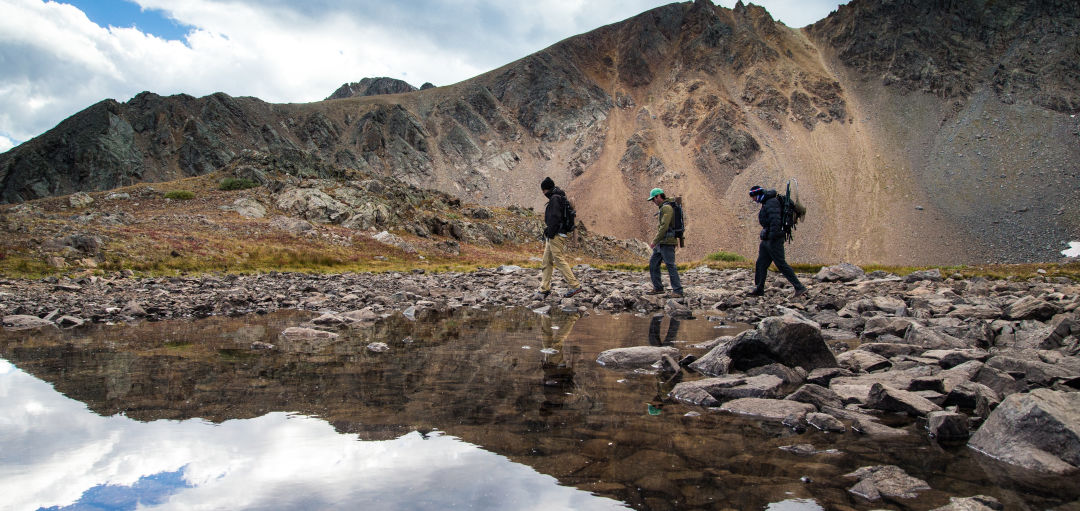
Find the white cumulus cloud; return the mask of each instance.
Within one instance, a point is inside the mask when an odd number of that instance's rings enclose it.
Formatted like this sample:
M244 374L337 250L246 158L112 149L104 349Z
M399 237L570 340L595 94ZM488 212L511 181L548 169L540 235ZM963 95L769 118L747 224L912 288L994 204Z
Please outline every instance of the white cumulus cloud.
M370 0L185 0L133 0L144 9L156 10L189 29L183 41L163 39L131 27L100 27L72 5L43 0L0 0L0 145L0 151L46 131L65 118L105 98L126 101L143 90L165 95L184 93L199 96L221 91L234 96L254 96L270 102L309 102L324 99L343 83L379 76L399 77L418 87L425 82L445 86L502 66L568 37L625 19L668 2L664 0L554 0L547 2L516 2L500 0L405 0L393 2ZM825 17L839 0L765 0L758 2L794 27ZM731 8L735 1L722 0L719 4Z

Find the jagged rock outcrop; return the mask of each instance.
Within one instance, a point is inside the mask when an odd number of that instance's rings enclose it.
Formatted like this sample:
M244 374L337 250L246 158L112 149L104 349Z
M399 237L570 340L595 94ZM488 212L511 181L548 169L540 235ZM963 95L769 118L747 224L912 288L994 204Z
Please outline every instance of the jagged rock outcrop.
M348 83L344 84L325 99L328 100L341 99L360 96L368 96L405 93L420 90L406 82L402 80L386 77L377 77L375 78L364 78L357 82Z

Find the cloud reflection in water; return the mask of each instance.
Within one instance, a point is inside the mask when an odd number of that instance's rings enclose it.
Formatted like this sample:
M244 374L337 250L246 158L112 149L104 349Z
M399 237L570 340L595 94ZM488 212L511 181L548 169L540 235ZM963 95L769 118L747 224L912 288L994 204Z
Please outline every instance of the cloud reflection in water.
M50 386L0 359L0 495L5 495L3 509L22 510L70 506L100 509L309 509L362 508L366 510L471 508L475 509L624 509L621 503L557 484L556 479L448 435L411 433L388 441L361 441L353 434L340 434L322 419L278 412L253 419L231 420L216 424L201 420L139 422L122 416L102 417L89 411L84 404L61 395Z

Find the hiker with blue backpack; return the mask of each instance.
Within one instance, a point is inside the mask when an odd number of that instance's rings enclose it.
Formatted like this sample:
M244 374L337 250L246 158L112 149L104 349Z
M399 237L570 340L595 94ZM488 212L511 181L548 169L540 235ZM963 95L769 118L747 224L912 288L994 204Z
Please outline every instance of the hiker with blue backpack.
M683 290L675 263L675 248L680 242L683 235L684 221L681 207L674 201L668 201L662 189L654 188L650 193L648 200L654 203L659 209L658 214L659 220L657 233L650 245L653 251L649 263L649 267L652 289L646 294L653 295L665 294L659 268L662 261L667 268L670 282L671 292L666 297L679 299L683 297Z
M759 186L753 186L749 192L750 197L761 206L757 217L762 228L760 234L759 253L755 266L755 287L748 295L753 296L763 296L769 266L774 263L780 272L795 288L794 298L806 294L806 287L800 282L791 266L785 261L784 242L790 239L796 213L796 205L790 198L790 193L785 196L779 195L776 190L767 190ZM785 221L785 214L791 219Z
M582 287L566 260L564 255L568 238L567 234L573 230L576 214L572 205L566 196L564 191L558 188L550 177L546 177L541 183L541 190L548 199L545 211L545 227L544 231L545 247L543 258L542 280L540 288L534 297L539 300L546 299L551 291L551 284L554 268L559 268L570 289L563 294L563 298L571 298L582 291Z

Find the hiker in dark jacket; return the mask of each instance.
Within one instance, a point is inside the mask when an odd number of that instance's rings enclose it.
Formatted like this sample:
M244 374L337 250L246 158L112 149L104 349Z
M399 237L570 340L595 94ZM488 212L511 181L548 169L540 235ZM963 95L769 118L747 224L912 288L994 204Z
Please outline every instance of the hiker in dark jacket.
M790 265L786 262L784 250L785 234L783 230L783 224L780 198L775 190L766 190L759 186L753 186L749 193L753 200L762 205L757 216L762 229L760 235L759 253L755 266L755 289L748 294L752 296L763 296L769 266L774 263L779 270L795 289L794 297L801 296L806 292L806 288L798 279Z
M535 297L541 300L547 298L551 290L551 281L554 268L558 268L569 286L569 290L562 296L567 298L571 297L582 291L580 282L574 275L564 256L567 239L567 235L563 230L563 218L565 206L567 199L564 191L556 187L551 177L546 177L541 183L541 189L548 200L545 210L545 248L543 258L542 280L540 288Z

